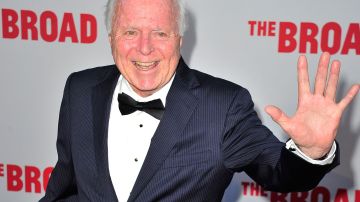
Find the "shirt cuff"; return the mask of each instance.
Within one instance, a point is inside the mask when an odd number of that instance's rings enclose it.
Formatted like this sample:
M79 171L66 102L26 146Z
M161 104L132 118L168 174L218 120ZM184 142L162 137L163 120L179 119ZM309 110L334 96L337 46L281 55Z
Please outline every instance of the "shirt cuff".
M332 163L334 158L335 158L336 145L335 141L333 144L329 152L325 158L321 160L315 160L309 157L302 152L297 146L292 139L291 139L286 142L286 148L306 161L312 164L319 165L325 165L330 164Z

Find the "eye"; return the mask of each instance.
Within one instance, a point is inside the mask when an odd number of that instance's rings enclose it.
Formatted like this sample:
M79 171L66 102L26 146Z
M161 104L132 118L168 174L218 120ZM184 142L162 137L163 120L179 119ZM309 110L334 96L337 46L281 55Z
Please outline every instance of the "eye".
M169 34L165 32L161 31L153 31L153 32L152 34L155 39L157 39L164 40L169 38Z
M126 30L123 34L124 37L128 39L132 39L136 37L137 35L138 37L138 31L134 30Z
M167 37L168 36L167 33L161 32L159 32L157 33L159 37Z

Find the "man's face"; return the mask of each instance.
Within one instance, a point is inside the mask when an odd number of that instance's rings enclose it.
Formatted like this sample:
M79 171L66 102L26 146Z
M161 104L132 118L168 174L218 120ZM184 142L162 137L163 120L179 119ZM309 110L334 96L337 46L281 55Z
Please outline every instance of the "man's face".
M162 88L172 77L176 69L180 56L181 37L178 34L178 27L176 19L177 15L170 0L123 0L121 4L115 12L115 19L112 26L112 32L109 37L112 49L113 57L117 66L122 74L127 80L135 92L141 96L145 97L150 95Z

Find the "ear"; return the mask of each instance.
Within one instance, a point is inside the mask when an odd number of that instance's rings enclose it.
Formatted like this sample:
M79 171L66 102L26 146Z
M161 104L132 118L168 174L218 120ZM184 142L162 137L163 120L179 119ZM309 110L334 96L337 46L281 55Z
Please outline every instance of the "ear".
M108 34L108 38L110 45L112 42L112 38L110 34Z

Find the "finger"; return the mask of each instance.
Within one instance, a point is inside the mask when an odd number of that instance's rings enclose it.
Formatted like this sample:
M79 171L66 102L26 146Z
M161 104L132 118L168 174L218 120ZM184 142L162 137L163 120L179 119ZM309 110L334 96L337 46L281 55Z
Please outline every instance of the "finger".
M316 76L315 81L315 87L314 94L323 95L324 95L324 90L326 85L326 81L328 69L328 67L330 59L330 54L326 52L324 52L321 56L319 60L319 62Z
M327 87L325 92L325 96L330 99L333 100L335 100L337 86L339 77L340 69L340 62L336 60L332 63L329 77Z
M282 110L275 106L269 105L270 106L266 106L265 110L267 114L269 114L272 119L277 123L286 131L287 125L288 120L289 122L289 118Z
M298 60L298 66L297 64L298 70L298 96L300 100L303 95L310 93L310 87L308 71L308 66L307 61L305 56L301 55Z
M345 109L351 102L357 94L358 93L360 88L360 84L356 84L352 86L345 97L340 101L338 105L339 105L343 112L344 109L345 111Z

